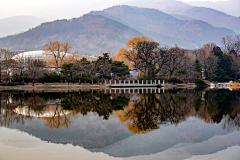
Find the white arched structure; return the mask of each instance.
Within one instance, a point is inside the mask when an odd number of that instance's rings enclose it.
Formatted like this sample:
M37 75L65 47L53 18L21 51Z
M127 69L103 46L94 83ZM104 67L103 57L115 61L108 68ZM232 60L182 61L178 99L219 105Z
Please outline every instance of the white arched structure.
M20 53L12 57L11 59L18 61L22 61L26 62L30 59L31 60L38 60L36 59L43 60L52 59L53 57L53 56L50 52L46 52L42 50L38 50L36 51L29 51ZM98 60L96 59L98 58L94 56L82 55L76 55L76 59L78 60L83 58L83 57L90 61ZM67 57L71 55L71 54L68 53L64 56ZM62 52L61 54L63 54Z
M53 57L53 56L50 52L46 52L42 50L38 50L36 51L29 51L21 53L18 54L12 57L11 59L13 59L17 61L19 60L23 60L25 61L29 59L32 59L37 60L37 59L41 60L48 59L52 59ZM66 56L66 57L70 55L68 52L65 56ZM63 54L62 52L61 54Z

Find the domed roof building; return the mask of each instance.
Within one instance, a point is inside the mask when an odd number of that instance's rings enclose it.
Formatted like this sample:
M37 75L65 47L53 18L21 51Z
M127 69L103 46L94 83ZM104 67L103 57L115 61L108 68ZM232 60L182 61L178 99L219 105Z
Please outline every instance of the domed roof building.
M53 57L53 56L49 51L49 53L42 50L38 50L36 51L29 51L20 53L12 57L11 59L13 59L17 61L20 60L24 60L26 61L28 59L33 59L37 60L37 59L41 60L52 59ZM66 57L70 55L68 52L66 55Z
M29 51L20 53L12 57L12 59L17 60L19 60L23 58L26 59L30 58L33 59L31 58L37 59L41 59L44 53L42 50L37 50L39 51Z
M25 62L30 59L33 60L42 60L44 61L49 59L53 59L53 55L49 52L46 52L42 50L38 50L36 51L29 51L20 53L12 57L11 59L18 61L22 61L21 60ZM85 55L76 55L76 59L80 59L84 57L85 58L90 61L93 61L97 59L97 57ZM67 53L65 56L67 58L71 56L72 54Z

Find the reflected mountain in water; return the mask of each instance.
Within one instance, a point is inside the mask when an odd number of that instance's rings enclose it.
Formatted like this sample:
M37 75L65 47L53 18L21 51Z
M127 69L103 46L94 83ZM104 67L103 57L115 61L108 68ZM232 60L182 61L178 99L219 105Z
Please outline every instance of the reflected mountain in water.
M185 89L175 89L173 90L168 90L164 93L142 93L137 95L132 93L122 94L119 93L115 94L106 93L101 90L78 91L66 92L0 92L1 104L0 122L2 127L3 126L20 130L40 138L45 141L64 144L70 143L74 145L82 146L87 149L98 152L103 152L116 157L124 157L153 154L166 150L180 144L201 143L217 135L226 135L235 130L239 130L240 122L240 91L217 90L201 91ZM225 144L208 151L211 153L228 146ZM234 143L239 144L240 140L236 139Z

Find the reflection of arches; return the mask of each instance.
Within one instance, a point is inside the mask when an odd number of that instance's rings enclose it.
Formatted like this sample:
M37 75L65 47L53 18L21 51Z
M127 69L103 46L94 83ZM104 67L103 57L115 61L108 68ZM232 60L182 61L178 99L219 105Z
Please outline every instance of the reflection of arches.
M28 106L20 107L15 108L13 111L17 114L22 115L28 117L33 117L42 118L46 127L51 128L59 128L63 127L67 128L69 127L71 122L70 117L70 115L74 112L64 110L57 104L55 105L50 105L46 107L43 108L43 110L36 110L36 111L32 109Z
M49 105L51 106L46 107L41 111L35 111L27 106L22 107L18 107L13 110L15 113L20 114L25 116L34 117L42 118L51 117L55 116L57 114L58 116L62 116L72 113L69 111L64 111L63 113L62 109L59 109L58 111L58 107L54 105Z

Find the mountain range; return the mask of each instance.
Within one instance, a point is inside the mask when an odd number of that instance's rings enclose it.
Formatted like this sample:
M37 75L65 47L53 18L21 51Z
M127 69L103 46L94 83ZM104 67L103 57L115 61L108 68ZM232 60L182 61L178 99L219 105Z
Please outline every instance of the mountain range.
M92 12L89 14L97 15L101 15L127 25L138 30L152 39L152 35L156 35L155 40L161 43L166 43L169 45L179 44L179 41L181 41L181 46L189 48L196 48L201 46L205 43L210 42L215 42L219 44L221 39L224 35L231 34L235 34L231 30L224 28L220 28L214 27L207 23L203 21L197 20L180 20L170 15L158 10L154 9L133 7L127 6L116 6L97 12ZM164 36L175 37L168 41ZM151 34L148 33L151 32Z
M120 23L102 16L98 15L85 15L81 17L68 20L59 20L51 22L43 23L39 26L35 28L31 29L26 32L16 35L6 37L0 39L0 46L4 46L12 49L29 50L34 50L43 49L44 44L50 41L60 41L62 42L69 41L74 50L79 49L79 52L83 53L88 52L93 53L97 53L104 52L107 48L111 48L114 52L118 51L119 47L124 45L130 38L137 36L143 36L143 34L131 28Z
M157 9L169 14L176 15L174 16L183 20L190 19L201 20L206 22L216 27L222 27L230 29L239 34L240 34L240 21L238 17L236 17L232 16L220 11L209 8L201 7L194 7L190 5L180 1L172 0L147 0L149 1L143 0L132 0L134 1L125 2L124 4L132 6L140 7ZM234 2L236 1L234 0L230 0ZM237 3L232 3L235 4Z
M201 7L194 7L180 1L172 0L149 0L147 4L145 0L141 0L134 4L139 7L123 5L114 6L101 11L93 11L78 18L58 20L46 23L38 22L39 26L38 26L20 34L8 36L0 39L0 47L5 47L20 50L32 50L43 49L44 44L50 41L69 41L73 50L78 50L78 52L83 53L87 52L92 56L110 49L115 53L121 48L125 47L125 43L130 39L137 36L146 36L158 42L163 46L171 46L176 44L183 48L192 49L201 47L203 44L211 42L221 45L221 38L227 35L233 35L240 32L240 18L230 16L222 12L207 8ZM135 1L127 2L130 5Z
M200 7L211 8L215 10L221 11L229 15L236 16L234 17L239 17L240 15L240 1L238 0L226 0L228 1L224 0L226 1L217 1L213 2L207 1L190 1L184 2L192 6Z

